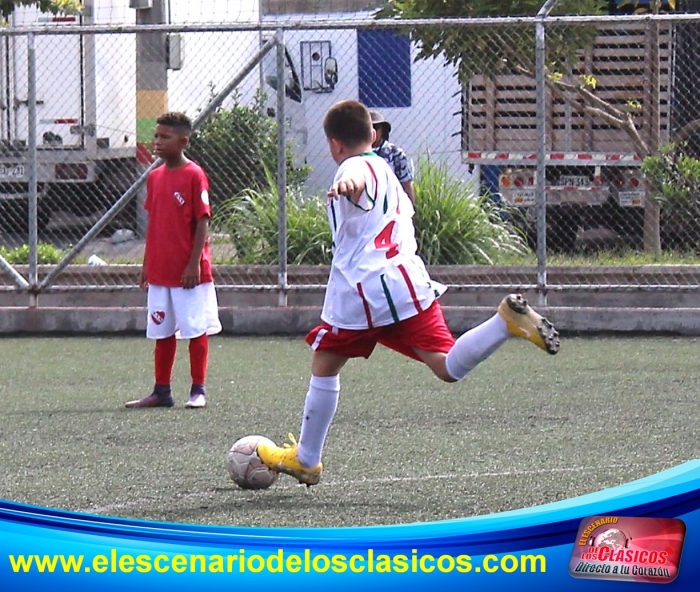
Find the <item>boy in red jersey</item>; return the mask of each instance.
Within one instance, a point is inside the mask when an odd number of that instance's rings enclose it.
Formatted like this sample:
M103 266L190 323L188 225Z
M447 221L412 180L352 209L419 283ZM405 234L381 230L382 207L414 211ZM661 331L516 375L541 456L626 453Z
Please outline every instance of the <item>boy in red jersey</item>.
M211 213L208 178L200 166L187 158L183 151L188 143L192 128L190 119L182 113L171 112L160 116L157 120L154 142L154 152L165 163L152 171L147 180L147 195L145 207L149 214L144 259L140 280L141 287L148 290L147 338L155 340L155 385L152 393L146 397L126 403L127 408L171 407L175 404L171 391L171 380L176 351L176 338L188 339L192 386L186 408L202 408L206 406L205 382L208 363L209 335L220 332L222 328L218 317L218 305L213 280L208 228Z
M512 337L528 340L549 354L556 354L560 346L559 334L550 322L532 309L520 294L512 294L504 298L493 315L455 340L447 325L438 298L447 289L431 278L418 254L413 223L414 207L388 163L372 150L373 132L370 113L362 103L347 99L333 105L325 116L323 125L331 155L339 167L328 193L327 208L332 237L333 255L321 318L322 323L308 333L306 340L313 350L310 381L304 405L299 443L290 433L290 444L279 447L273 444L259 443L257 454L266 466L294 477L301 483L312 486L320 482L323 468L321 457L327 434L336 411L340 392L340 371L350 358L369 358L378 343L425 364L443 381L456 382L464 379L472 370Z

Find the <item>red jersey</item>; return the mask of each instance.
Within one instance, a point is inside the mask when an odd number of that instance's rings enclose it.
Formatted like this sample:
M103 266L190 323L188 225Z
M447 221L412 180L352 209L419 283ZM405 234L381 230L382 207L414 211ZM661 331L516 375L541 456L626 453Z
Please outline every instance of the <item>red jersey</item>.
M163 165L153 170L149 175L147 181L147 195L145 207L149 214L146 242L146 261L147 281L151 284L169 287L182 287L181 277L192 251L197 220L205 217L210 218L212 214L208 196L209 184L206 174L198 164L191 162L178 169L172 171ZM200 277L201 283L213 281L210 245L207 239L200 261Z

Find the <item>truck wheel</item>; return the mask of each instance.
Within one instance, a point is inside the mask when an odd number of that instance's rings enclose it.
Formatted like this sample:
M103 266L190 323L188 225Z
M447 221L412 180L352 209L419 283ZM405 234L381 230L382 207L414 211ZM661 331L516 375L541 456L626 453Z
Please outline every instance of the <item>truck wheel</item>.
M27 236L29 230L28 207L28 202L25 198L6 202L0 210L1 227L3 231L21 234ZM37 213L37 228L40 233L45 230L50 218L50 207L44 204L44 200L40 200L38 204Z
M552 252L559 253L573 253L575 250L577 234L581 221L581 216L579 212L571 208L552 208L547 211L547 249Z

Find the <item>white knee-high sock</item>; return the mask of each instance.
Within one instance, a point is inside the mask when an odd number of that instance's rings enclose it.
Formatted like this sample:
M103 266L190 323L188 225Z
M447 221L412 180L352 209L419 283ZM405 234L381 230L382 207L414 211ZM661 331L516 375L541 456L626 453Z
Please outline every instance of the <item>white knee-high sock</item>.
M463 380L468 374L473 369L481 362L487 358L511 336L504 320L498 313L484 322L461 335L446 356L446 370L456 380Z
M329 429L336 411L339 397L340 387L339 375L327 377L312 376L306 397L297 454L300 462L304 465L310 467L315 466L320 463L323 446Z

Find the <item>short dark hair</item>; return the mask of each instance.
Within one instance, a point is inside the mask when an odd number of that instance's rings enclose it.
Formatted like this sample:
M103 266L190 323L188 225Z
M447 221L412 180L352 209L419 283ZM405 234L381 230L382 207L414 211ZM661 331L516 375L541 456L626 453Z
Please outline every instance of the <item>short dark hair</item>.
M171 127L176 130L177 133L183 136L190 136L192 131L192 122L183 112L167 112L158 117L156 121L156 124Z
M338 140L350 148L355 148L361 145L372 141L372 124L369 112L365 105L355 100L343 100L333 105L326 113L323 124L324 131L327 137Z

